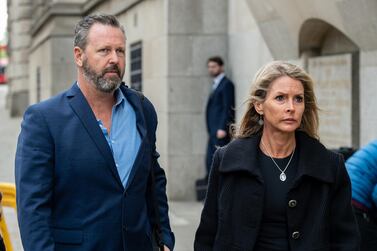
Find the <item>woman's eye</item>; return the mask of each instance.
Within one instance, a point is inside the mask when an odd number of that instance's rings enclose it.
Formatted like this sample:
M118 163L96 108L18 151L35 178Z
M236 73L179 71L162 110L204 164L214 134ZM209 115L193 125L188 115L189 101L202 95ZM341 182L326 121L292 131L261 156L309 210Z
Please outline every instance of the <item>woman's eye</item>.
M278 101L281 101L285 98L281 95L277 96L274 98Z
M297 97L296 98L296 102L300 103L303 102L304 98L303 100L303 97L299 96Z

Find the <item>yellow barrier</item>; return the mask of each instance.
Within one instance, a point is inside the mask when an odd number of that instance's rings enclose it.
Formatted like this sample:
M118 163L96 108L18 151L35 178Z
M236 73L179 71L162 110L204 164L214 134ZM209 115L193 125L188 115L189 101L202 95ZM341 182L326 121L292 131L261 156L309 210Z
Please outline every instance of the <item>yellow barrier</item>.
M3 237L5 245L7 251L11 251L13 250L10 237L6 223L2 210L2 207L11 207L15 209L16 211L16 192L15 185L10 183L0 183L0 192L2 195L2 199L0 202L0 231Z

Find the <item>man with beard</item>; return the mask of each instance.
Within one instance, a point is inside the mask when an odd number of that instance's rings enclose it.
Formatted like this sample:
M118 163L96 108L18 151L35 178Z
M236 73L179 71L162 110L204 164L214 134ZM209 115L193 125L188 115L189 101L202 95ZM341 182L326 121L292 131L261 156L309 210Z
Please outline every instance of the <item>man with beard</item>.
M71 250L90 251L94 250L109 251L153 250L152 240L154 236L165 250L172 250L174 245L174 237L169 225L165 173L157 162L158 154L155 147L157 118L154 108L147 98L122 84L125 67L125 35L124 30L115 17L110 15L94 15L85 17L76 25L74 44L74 57L77 68L77 80L70 89L46 101L30 106L25 113L17 147L15 168L19 225L23 244L25 251L37 251ZM159 230L157 235L153 234L155 229Z

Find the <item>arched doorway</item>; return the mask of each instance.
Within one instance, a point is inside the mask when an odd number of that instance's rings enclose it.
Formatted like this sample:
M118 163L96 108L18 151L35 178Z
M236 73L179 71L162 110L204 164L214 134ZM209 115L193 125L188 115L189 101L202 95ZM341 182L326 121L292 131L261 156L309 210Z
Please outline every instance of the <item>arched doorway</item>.
M300 31L299 40L299 45L300 55L303 59L305 67L314 80L314 87L320 109L320 122L319 135L321 140L327 147L336 148L344 146L358 148L360 140L359 97L359 50L358 46L339 30L330 24L320 19L309 19L303 23Z

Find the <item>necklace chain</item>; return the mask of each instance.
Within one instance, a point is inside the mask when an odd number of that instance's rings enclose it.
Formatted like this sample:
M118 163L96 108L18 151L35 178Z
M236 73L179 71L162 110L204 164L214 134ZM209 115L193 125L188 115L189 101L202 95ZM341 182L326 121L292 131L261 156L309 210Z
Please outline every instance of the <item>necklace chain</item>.
M286 179L285 171L286 171L290 164L292 159L295 152L295 148L294 148L290 158L287 164L283 170L280 167L275 161L270 153L267 149L262 140L261 139L261 143L268 155L271 159L275 165L280 171L281 173L279 177L281 181L285 181Z

